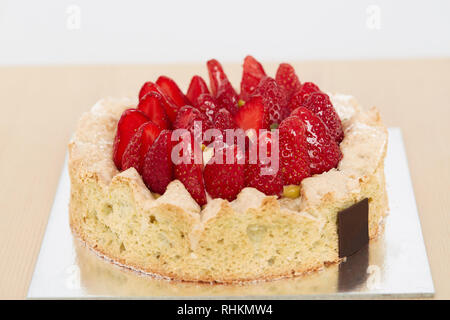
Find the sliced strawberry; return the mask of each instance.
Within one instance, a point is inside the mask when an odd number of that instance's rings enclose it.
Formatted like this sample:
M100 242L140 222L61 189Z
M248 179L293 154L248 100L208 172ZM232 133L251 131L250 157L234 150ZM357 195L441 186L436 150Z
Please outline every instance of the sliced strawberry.
M203 167L201 151L201 146L194 146L195 142L192 135L188 133L188 136L182 135L179 142L181 147L179 153L180 158L184 157L186 160L179 163L175 164L175 178L182 182L187 190L195 201L201 206L207 203L202 171ZM200 155L195 155L196 150L199 150Z
M320 92L320 90L318 86L311 82L304 82L299 91L292 96L289 103L289 108L291 112L300 106L306 101L310 94L311 94L315 92Z
M133 166L141 175L145 155L155 140L158 136L161 130L158 126L153 123L154 122L149 121L141 125L138 129L135 134L131 139L126 148L123 154L122 161L122 169L125 170Z
M113 148L113 160L118 170L122 170L122 160L123 154L128 144L131 139L135 134L139 127L144 123L149 121L149 119L142 111L135 109L126 109L122 114L117 126L116 136L115 136Z
M240 108L238 112L235 116L235 121L237 125L245 131L249 129L253 129L257 131L257 132L261 129L268 129L269 125L269 120L268 115L264 107L263 98L260 96L252 96L249 101L245 103L245 105Z
M269 125L275 124L279 124L283 119L284 114L283 110L287 105L287 98L283 88L281 88L273 78L267 77L262 79L257 87L254 92L254 95L259 95L263 97L263 102L266 109L269 115Z
M198 97L202 94L210 94L209 90L206 83L203 79L203 78L197 75L196 75L192 77L192 78L186 95L189 101L197 107L196 102Z
M245 57L243 67L243 73L241 82L241 86L240 99L247 101L255 90L259 83L262 78L266 77L266 74L261 64L252 56L249 55Z
M214 120L215 113L219 110L219 108L214 98L208 93L204 93L204 94L199 95L196 100L195 105L199 111L206 115L211 122L215 121Z
M152 92L156 92L160 94L162 98L161 102L168 117L171 122L175 121L176 115L179 108L172 100L171 98L167 96L157 84L150 82L146 82L142 87L139 93L139 100L141 100L147 93Z
M278 68L275 79L279 86L281 86L285 91L287 96L288 102L293 95L299 91L301 87L301 83L295 72L295 69L289 64L285 63L281 63Z
M186 107L181 108L173 125L173 129L185 129L189 130L193 135L196 130L198 133L195 137L196 141L200 144L203 140L202 134L207 130L212 128L213 126L207 117L197 109L193 107L189 106L184 106ZM196 123L202 125L195 130Z
M279 196L283 191L283 184L281 172L279 169L279 157L274 153L274 159L272 159L272 148L279 148L278 144L273 138L271 132L267 131L259 136L258 143L251 148L249 152L257 152L255 155L256 163L251 163L249 156L247 156L247 160L245 166L245 186L254 188L268 195L275 195ZM266 148L266 153L264 154L260 149L264 144ZM265 155L265 159L260 157ZM276 163L272 163L272 161L276 161Z
M171 98L171 99L175 104L176 106L181 107L185 106L186 105L190 105L189 101L183 93L175 82L175 81L170 78L166 76L161 76L157 79L156 83L160 88L165 95Z
M290 116L281 122L279 127L280 163L280 167L284 185L299 185L303 179L310 176L310 163L307 146L306 131L305 125L300 118L294 116Z
M217 60L213 59L207 62L208 71L209 71L210 84L211 92L217 103L220 108L226 108L233 116L238 110L238 95L229 81L220 64Z
M328 95L322 92L313 92L308 98L302 105L317 115L324 122L327 127L329 131L331 136L339 143L343 140L344 136L343 130L340 118L334 108Z
M241 150L236 145L232 145L223 148L220 157L218 152L207 164L204 169L204 177L206 189L212 198L221 198L229 201L233 201L244 186L244 167L245 157ZM230 162L226 162L227 158L229 158ZM227 153L229 153L230 157L227 157ZM219 161L218 157L222 163L217 163Z
M164 108L163 98L162 95L155 91L151 91L144 96L140 100L137 109L145 113L153 123L157 125L162 129L170 129L170 123L167 115Z
M144 158L142 169L142 177L145 184L151 191L162 195L166 190L167 186L174 178L173 161L172 163L171 154L173 143L171 140L172 132L171 130L163 130L149 149Z
M306 132L310 162L311 174L320 174L336 167L342 156L339 146L330 134L328 128L319 117L304 107L299 107L292 112L290 116L297 116L306 124Z

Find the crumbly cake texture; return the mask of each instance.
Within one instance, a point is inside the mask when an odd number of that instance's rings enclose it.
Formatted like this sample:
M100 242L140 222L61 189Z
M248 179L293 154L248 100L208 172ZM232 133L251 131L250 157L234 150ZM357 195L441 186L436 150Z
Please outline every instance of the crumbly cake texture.
M267 280L297 275L319 269L328 264L339 262L337 223L338 212L367 197L369 201L369 236L372 240L382 231L384 218L388 209L384 172L384 163L388 134L375 107L364 111L351 96L331 93L330 98L342 121L345 137L340 146L343 157L336 169L304 179L301 185L301 195L298 199L280 198L266 195L253 188L244 188L235 201L208 198L208 203L202 208L194 201L182 183L177 180L172 181L163 195L157 196L149 191L134 167L119 173L112 160L113 144L118 120L125 109L137 106L137 100L104 98L80 118L76 132L69 145L69 172L71 180L70 223L73 233L100 254L118 263L143 272L179 280L227 283L254 280Z

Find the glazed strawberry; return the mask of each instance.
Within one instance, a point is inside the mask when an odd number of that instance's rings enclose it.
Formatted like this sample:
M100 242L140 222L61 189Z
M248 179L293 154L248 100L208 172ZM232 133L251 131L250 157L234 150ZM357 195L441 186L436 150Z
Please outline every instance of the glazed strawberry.
M170 78L165 76L161 76L157 79L156 83L160 88L165 95L171 98L171 99L175 104L176 106L181 107L185 106L186 105L190 105L190 102L179 88L177 84Z
M317 115L324 122L328 129L331 136L339 143L343 140L344 135L342 126L341 121L337 113L334 108L328 95L322 92L316 92L311 94L308 98L302 105Z
M167 115L163 106L162 97L158 92L151 91L144 96L139 102L137 109L145 113L153 123L157 125L162 129L169 129L170 123Z
M186 107L181 108L177 115L177 117L173 125L173 129L185 129L189 130L193 135L196 123L195 122L199 123L202 126L198 128L198 133L201 134L207 130L212 128L213 126L207 117L197 109L193 107L189 106L184 106ZM203 140L201 135L197 135L195 138L199 143Z
M320 90L318 86L311 82L306 82L301 86L300 90L291 97L289 104L290 111L294 110L300 106L306 101L310 94L314 93L315 92L320 92Z
M245 186L254 188L268 195L281 195L283 188L283 184L281 172L279 169L279 157L274 153L276 164L271 163L272 147L278 150L278 146L273 139L271 131L267 131L259 136L258 143L252 146L252 150L256 156L256 164L252 162L247 153L245 168ZM259 150L263 145L266 147L266 153ZM261 155L265 155L267 158L261 158Z
M208 72L209 70L210 86L212 95L216 100L217 103L220 108L226 108L233 116L238 110L238 95L229 81L220 64L217 60L213 59L207 62Z
M197 108L196 102L198 98L201 94L210 94L209 90L205 81L200 76L196 75L192 77L186 96L191 103L195 105Z
M125 170L133 166L141 175L145 155L155 140L158 136L161 130L159 127L150 121L148 121L140 126L128 144L123 154L122 161L122 170Z
M241 82L241 86L240 99L247 101L250 97L258 85L261 80L267 76L261 64L253 57L249 55L245 57L243 67L243 73Z
M166 96L166 95L158 85L152 82L146 82L141 88L140 92L139 93L139 100L141 100L147 93L152 92L156 92L160 94L161 96L161 102L168 117L171 122L175 121L176 115L179 108L172 100L170 97Z
M222 131L222 135L226 129L233 129L237 128L237 125L233 117L229 112L229 111L224 108L222 108L216 113L214 123L214 128L215 128Z
M319 117L304 107L299 107L291 113L291 116L297 116L306 124L306 134L308 145L308 151L310 162L311 174L319 174L328 171L333 168L337 167L339 161L341 160L342 156L339 146L330 134L328 128Z
M292 98L291 97L301 89L301 85L300 81L297 76L293 67L289 64L285 63L281 63L278 68L275 79L278 85L280 86L285 90L288 101Z
M215 99L208 93L205 93L198 96L195 102L195 105L199 111L206 115L211 122L213 122L215 113L218 112L219 108L216 103Z
M268 129L269 125L269 118L264 106L263 98L260 96L252 96L250 100L243 105L235 116L235 121L237 125L245 131L249 129L253 129L257 131L260 129Z
M233 201L244 186L244 167L245 157L241 150L236 145L233 145L222 148L221 163L218 163L219 154L212 158L206 165L204 169L204 178L206 190L212 198L221 198L229 201ZM227 151L230 156L230 161L227 163Z
M131 139L135 134L139 127L144 123L149 121L149 119L142 111L135 109L126 109L122 114L117 126L116 136L115 136L113 148L113 159L116 166L118 170L122 170L122 160L123 154L128 144Z
M299 185L303 179L310 176L310 162L307 148L306 131L305 125L301 120L301 119L295 116L290 116L284 120L283 120L279 127L279 142L280 148L279 152L280 158L280 168L284 186L285 185Z
M142 177L145 184L151 191L162 195L166 190L168 184L174 179L173 164L171 158L171 154L173 143L171 140L172 132L171 130L163 130L149 149L144 158L142 169Z
M203 167L201 149L200 145L194 146L195 142L196 143L191 134L183 135L180 139L180 146L182 147L179 151L179 156L184 158L186 160L175 164L174 174L175 172L175 178L182 182L195 201L201 206L207 203L202 171ZM198 155L195 154L196 150L200 151Z
M254 95L259 95L263 97L263 102L266 109L269 115L269 125L275 124L279 124L283 119L283 117L287 112L282 111L288 106L286 95L283 88L280 87L273 78L267 77L262 79L258 86L254 91Z

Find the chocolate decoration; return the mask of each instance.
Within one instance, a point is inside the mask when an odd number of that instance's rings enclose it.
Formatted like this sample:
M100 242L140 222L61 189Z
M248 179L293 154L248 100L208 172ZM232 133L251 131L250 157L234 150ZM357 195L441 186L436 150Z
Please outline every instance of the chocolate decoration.
M346 258L343 262L339 264L338 279L338 289L340 292L347 291L351 291L366 283L367 279L369 275L367 271L369 264L369 244L366 244L359 250L354 254Z
M339 212L337 218L339 249L339 256L340 258L352 255L362 248L365 245L369 242L368 221L368 211L369 213L368 197L351 206Z

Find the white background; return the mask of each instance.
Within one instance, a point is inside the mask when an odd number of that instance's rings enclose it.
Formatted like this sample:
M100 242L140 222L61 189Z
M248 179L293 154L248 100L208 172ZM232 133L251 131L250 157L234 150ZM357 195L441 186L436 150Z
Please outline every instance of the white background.
M222 61L241 61L246 54L252 54L263 60L342 59L450 57L450 1L379 1L353 0L335 1L331 0L313 1L247 1L243 0L205 1L109 1L105 0L93 1L49 1L10 1L0 0L0 65L46 64L127 63L183 62L188 61L203 62L213 56Z

